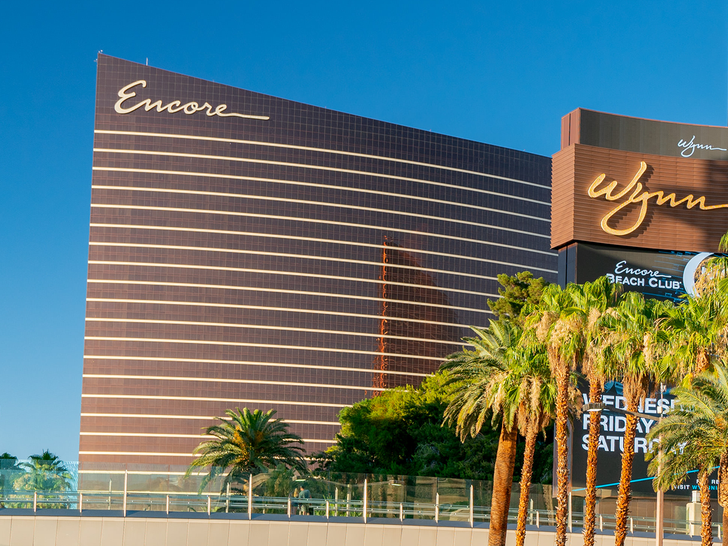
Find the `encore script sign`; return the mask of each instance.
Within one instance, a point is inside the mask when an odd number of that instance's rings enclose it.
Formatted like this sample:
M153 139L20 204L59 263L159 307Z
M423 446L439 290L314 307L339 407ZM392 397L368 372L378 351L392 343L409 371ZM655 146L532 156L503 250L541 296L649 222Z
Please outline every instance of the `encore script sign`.
M588 188L588 195L592 198L598 198L603 195L607 201L618 201L625 199L603 217L600 224L602 229L609 234L619 236L628 235L640 227L647 213L650 199L654 199L655 204L659 206L666 204L673 208L683 204L689 209L698 206L700 210L711 210L723 208L728 208L728 204L705 205L705 196L695 198L692 193L679 200L674 192L666 195L663 190L653 192L643 191L643 184L639 181L647 168L647 164L642 160L639 169L630 183L622 190L614 194L618 181L613 181L603 188L599 188L606 178L606 174L600 174ZM639 216L635 222L625 229L617 229L610 226L609 222L613 216L633 204L640 204Z
M237 117L249 119L265 120L269 120L269 116L261 116L251 115L229 112L224 112L227 108L227 104L221 104L214 108L207 102L201 105L197 102L191 101L183 104L180 100L174 100L164 105L161 99L154 102L148 98L130 106L125 106L126 101L136 96L136 92L130 90L138 86L143 88L147 86L146 80L138 80L127 85L121 88L118 93L119 99L115 104L115 111L120 114L127 114L133 112L142 107L148 112L154 109L158 112L165 112L172 113L183 112L187 115L191 115L196 113L205 111L208 117L216 116L223 117Z

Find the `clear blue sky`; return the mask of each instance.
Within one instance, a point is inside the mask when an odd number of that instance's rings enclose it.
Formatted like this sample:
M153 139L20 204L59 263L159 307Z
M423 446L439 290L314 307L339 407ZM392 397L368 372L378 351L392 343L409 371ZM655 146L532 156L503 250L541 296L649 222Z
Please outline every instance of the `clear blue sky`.
M4 6L0 34L0 230L3 246L0 266L0 448L22 458L47 448L68 460L77 460L80 404L95 85L96 51L181 73L359 115L549 156L559 148L560 117L578 107L641 117L698 124L727 125L728 9L725 0L684 2L668 0L469 2L177 2L12 2Z

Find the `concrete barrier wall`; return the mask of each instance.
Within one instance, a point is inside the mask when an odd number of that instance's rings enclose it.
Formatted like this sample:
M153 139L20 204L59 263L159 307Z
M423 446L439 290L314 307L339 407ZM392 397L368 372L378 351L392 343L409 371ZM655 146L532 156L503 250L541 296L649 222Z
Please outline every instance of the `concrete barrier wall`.
M120 517L12 516L0 516L0 546L399 546L482 546L487 544L488 528L467 528L446 526L381 523L338 522L274 521L260 519L240 520ZM528 532L526 546L551 546L555 540L553 531L533 530ZM626 546L653 546L655 541L654 537L627 537ZM614 542L614 535L598 535L595 546L611 546ZM664 546L678 546L695 545L697 541L665 539ZM581 534L570 534L568 541L569 546L583 546ZM508 546L516 545L514 531L508 531Z

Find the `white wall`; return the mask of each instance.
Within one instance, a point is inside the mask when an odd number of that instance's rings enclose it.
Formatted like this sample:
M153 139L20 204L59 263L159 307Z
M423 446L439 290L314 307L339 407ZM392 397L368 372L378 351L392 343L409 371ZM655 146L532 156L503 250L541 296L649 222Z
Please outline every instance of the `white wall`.
M485 546L489 535L487 529L385 524L306 522L292 521L180 519L151 518L30 516L0 516L0 546L398 546ZM554 532L532 531L527 534L526 546L551 546L554 541ZM654 546L654 538L627 537L626 546ZM595 546L611 546L614 541L613 535L598 535ZM664 540L664 546L696 545L696 541ZM580 534L569 535L568 545L581 546L583 542ZM514 531L508 531L508 546L515 545Z

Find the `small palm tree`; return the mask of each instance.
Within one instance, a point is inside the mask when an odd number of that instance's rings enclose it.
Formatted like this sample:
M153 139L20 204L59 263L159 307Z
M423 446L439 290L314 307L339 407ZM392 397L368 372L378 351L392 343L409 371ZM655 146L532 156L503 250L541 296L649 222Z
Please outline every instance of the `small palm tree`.
M23 474L23 470L18 463L18 458L6 452L5 452L0 455L0 494L4 497L13 491L14 483L19 474ZM0 501L0 508L4 507L3 503Z
M654 456L649 468L651 474L656 476L653 485L656 490L665 490L680 484L686 479L689 472L697 469L701 503L701 537L703 546L712 544L712 514L710 502L709 477L715 466L719 464L719 497L724 497L726 486L725 479L728 474L728 458L726 452L728 445L728 371L724 365L716 364L712 372L705 372L687 380L685 384L671 391L677 397L675 408L659 423L652 428L648 436L648 440L658 440L660 444L659 455ZM728 507L724 507L724 525L727 525Z
M251 412L246 408L242 410L226 410L227 419L217 418L221 423L206 428L205 433L215 438L200 444L193 452L201 456L193 461L187 471L186 476L190 475L194 469L209 467L209 472L202 481L200 487L200 492L216 477L225 474L222 484L221 491L236 483L245 482L249 474L263 471L283 465L305 472L307 467L304 455L303 441L298 435L288 432L288 424L275 418L276 410L271 410L265 413L259 410Z
M59 498L58 494L53 494L72 490L74 478L63 462L55 455L46 450L40 455L31 455L28 462L18 464L26 472L15 480L14 485L15 490L34 491L39 492L39 498L45 501ZM66 508L66 503L52 503L44 502L44 506L48 508Z

